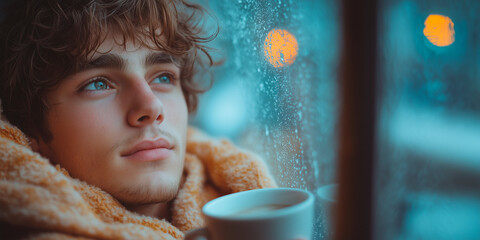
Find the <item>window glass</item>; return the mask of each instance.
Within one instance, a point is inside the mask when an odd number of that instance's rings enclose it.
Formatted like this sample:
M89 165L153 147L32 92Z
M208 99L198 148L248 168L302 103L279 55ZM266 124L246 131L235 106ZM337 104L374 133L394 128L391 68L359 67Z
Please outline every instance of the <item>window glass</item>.
M430 0L407 1L403 0L380 1L379 22L379 46L378 69L379 89L378 154L375 185L376 191L374 207L376 220L374 227L376 239L480 239L480 134L480 31L478 27L480 22L480 2L475 0L450 1Z
M215 82L211 90L202 96L199 110L192 123L213 135L226 137L233 140L237 145L255 152L265 159L280 186L307 189L317 195L316 211L315 239L323 239L329 236L329 212L332 200L331 192L335 185L336 132L337 116L337 73L339 53L339 32L338 7L336 1L303 1L283 0L269 1L243 0L231 1L214 0L197 2L208 7L216 18L220 26L220 35L211 45L217 49L215 57L225 59L224 64L213 69Z

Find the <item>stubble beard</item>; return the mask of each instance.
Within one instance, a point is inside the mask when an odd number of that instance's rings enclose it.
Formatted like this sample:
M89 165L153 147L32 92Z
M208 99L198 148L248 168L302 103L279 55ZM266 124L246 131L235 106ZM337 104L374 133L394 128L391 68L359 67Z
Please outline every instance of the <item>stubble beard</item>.
M166 182L165 181L158 185L150 184L137 184L130 186L125 187L117 192L112 194L115 198L126 205L144 205L168 202L172 200L176 197L179 190L180 184L180 178Z

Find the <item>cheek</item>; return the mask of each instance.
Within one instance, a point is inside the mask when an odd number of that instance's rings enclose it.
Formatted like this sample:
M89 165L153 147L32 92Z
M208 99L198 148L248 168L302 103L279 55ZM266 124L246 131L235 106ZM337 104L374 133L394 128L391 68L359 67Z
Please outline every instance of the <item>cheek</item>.
M176 116L176 121L182 126L186 127L186 126L188 122L188 112L187 108L186 103L182 101L182 104L176 109L177 111L174 115L175 118Z
M186 140L188 121L188 111L186 103L182 94L181 97L169 98L163 100L165 119L164 123L165 127L169 127L173 128L182 144L182 149L186 148Z
M54 130L54 136L72 137L71 141L72 141L79 137L86 136L94 137L101 136L105 136L105 131L108 131L108 127L114 124L113 118L115 120L114 114L111 108L80 107L72 107L61 109L55 113L51 119L51 126Z
M169 110L168 108L168 112L165 112L165 118L168 118L168 123L176 128L182 136L182 138L185 138L186 136L188 121L188 113L187 106L185 102L186 101L177 101L172 104Z
M109 109L81 106L71 106L67 108L60 108L54 109L49 117L49 123L50 129L53 135L53 139L50 145L55 160L70 171L85 171L98 161L97 160L105 154L104 149L110 149L113 140L118 139L112 130L115 125L115 121L113 121L115 117L114 108L107 108Z
M184 97L183 99L183 95L179 95L179 96L172 97L164 99L163 101L165 117L169 124L176 126L176 128L182 129L187 127L188 119L188 111L186 103Z

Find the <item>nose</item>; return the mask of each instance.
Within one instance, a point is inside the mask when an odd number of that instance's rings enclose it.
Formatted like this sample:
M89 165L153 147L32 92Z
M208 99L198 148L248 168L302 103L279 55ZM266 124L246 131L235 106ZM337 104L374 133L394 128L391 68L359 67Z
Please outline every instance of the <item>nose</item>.
M133 91L129 91L128 95L130 95L130 108L127 114L127 121L130 126L135 127L141 127L152 124L159 124L163 122L164 118L164 109L162 101L156 96L148 84L146 82L135 86L131 86Z

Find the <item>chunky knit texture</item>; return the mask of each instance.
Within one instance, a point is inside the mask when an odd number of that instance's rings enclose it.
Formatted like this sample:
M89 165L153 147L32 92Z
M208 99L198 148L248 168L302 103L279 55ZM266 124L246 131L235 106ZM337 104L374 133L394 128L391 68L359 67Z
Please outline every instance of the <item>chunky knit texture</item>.
M172 222L139 215L129 211L110 195L100 189L74 178L70 177L67 171L59 166L54 166L46 159L31 150L28 140L20 130L6 122L0 120L0 235L14 238L37 239L183 239L184 232L204 225L204 220L200 210L207 201L225 194L254 189L276 187L275 183L263 161L258 156L237 148L225 140L215 140L192 128L188 129L187 146L187 154L185 159L184 178L176 199L172 203Z

